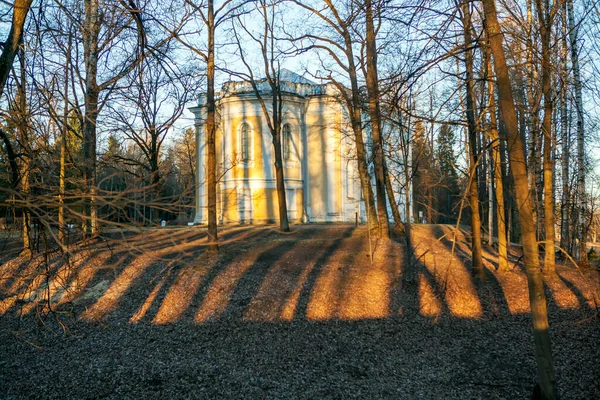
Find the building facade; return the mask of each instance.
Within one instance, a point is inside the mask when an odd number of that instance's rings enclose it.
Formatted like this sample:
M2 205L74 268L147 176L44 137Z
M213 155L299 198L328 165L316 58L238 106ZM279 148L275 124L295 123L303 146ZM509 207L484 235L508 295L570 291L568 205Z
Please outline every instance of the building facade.
M363 220L365 216L357 167L355 149L345 108L340 101L337 89L331 84L317 84L287 70L282 70L280 77L283 104L281 137L287 205L290 222L354 222L357 218ZM216 136L217 158L217 217L219 223L265 223L279 220L272 138L262 107L249 82L230 82L224 84L217 96L217 129ZM207 220L205 120L206 116L205 97L200 97L197 106L190 109L194 113L197 136L197 187L195 223L204 224ZM270 88L266 82L259 82L258 86L269 113L272 113Z

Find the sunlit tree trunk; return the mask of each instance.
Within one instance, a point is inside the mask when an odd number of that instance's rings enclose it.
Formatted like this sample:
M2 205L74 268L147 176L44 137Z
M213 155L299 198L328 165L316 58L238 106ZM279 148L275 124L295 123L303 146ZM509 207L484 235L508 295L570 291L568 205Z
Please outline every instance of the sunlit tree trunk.
M348 70L351 86L351 102L350 107L351 123L354 135L357 157L359 177L369 223L369 229L373 229L379 226L370 174L368 169L367 156L363 137L362 116L362 111L360 95L356 66L355 64L351 37L346 26L344 26L343 33L346 49L346 57L348 61Z
M208 0L207 21L208 38L207 61L207 110L206 133L207 159L207 197L208 229L208 236L209 250L213 252L218 252L217 211L217 192L216 165L216 152L215 89L215 64L214 60L215 42L215 32L214 9L213 0Z
M584 145L585 139L581 76L579 58L579 51L578 38L579 26L575 24L574 17L573 0L566 0L568 21L568 25L571 53L571 59L573 71L573 82L575 94L575 102L577 118L577 188L578 210L577 226L576 231L577 243L575 247L575 256L581 261L587 261L586 236L586 214L585 173L585 162Z
M518 125L508 68L502 44L502 36L496 12L496 2L492 0L483 0L486 23L485 27L489 38L498 88L499 107L506 130L510 164L515 184L515 190L522 234L522 239L525 269L527 277L531 310L533 321L536 362L541 395L543 399L557 399L556 381L551 348L546 298L543 281L539 265L539 256L536 238L536 230L532 214L532 203L529 193L527 181L527 172L522 141L518 131Z
M481 222L479 208L479 200L477 170L478 151L477 146L477 136L474 95L473 82L473 52L469 47L473 46L471 31L471 16L468 2L462 3L462 15L464 40L465 52L464 52L466 72L465 80L466 94L465 98L466 106L466 112L468 127L469 155L469 198L471 213L471 233L473 273L479 277L484 277L484 272L482 258L481 229Z
M553 183L554 165L554 161L552 151L553 134L552 125L552 117L554 109L553 96L551 81L550 46L552 23L553 19L552 17L553 11L549 9L549 5L547 0L536 0L536 5L541 39L542 49L541 59L542 77L542 90L544 98L544 115L541 129L543 134L543 167L544 183L543 187L544 197L544 214L545 248L544 267L546 272L554 272L555 266L555 227L554 204L554 187Z
M489 110L490 120L490 134L492 142L493 168L493 178L495 189L496 211L498 238L498 269L504 272L509 271L507 251L507 245L506 222L504 198L504 190L501 151L501 144L497 127L498 126L496 114L495 85L493 78L493 68L489 45L485 47L488 79Z
M377 57L376 36L373 19L373 6L371 0L366 0L365 5L366 31L366 63L367 67L366 82L369 102L369 115L371 120L372 140L374 165L375 169L377 211L379 222L380 233L382 237L386 238L390 237L388 212L386 202L385 173L384 168L383 140L381 132L382 127L381 120L381 114L379 102L379 87L377 67Z
M390 175L389 170L387 167L387 163L384 163L386 183L386 191L388 199L390 203L390 206L395 225L395 230L398 232L404 232L404 226L402 222L397 203L395 199L395 196L392 185L392 181Z
M96 178L96 170L97 120L99 112L99 88L97 83L98 67L98 44L100 32L99 7L98 0L84 0L84 17L83 36L85 79L84 97L85 111L83 126L83 148L84 164L83 168L86 194L86 213L85 230L93 236L98 233L98 220L96 199L97 195Z
M6 83L11 71L13 63L23 37L23 30L27 15L31 6L32 0L15 0L13 3L13 11L11 27L7 38L4 43L0 57L0 98L2 97Z
M270 81L271 87L273 114L273 125L271 130L272 136L272 142L274 147L276 186L278 200L280 231L285 232L290 232L287 207L287 202L285 189L284 170L282 152L281 132L282 122L282 103L283 101L281 91L279 75L280 71L270 70L274 76ZM272 63L274 59L272 56L270 66L274 67ZM269 67L265 62L265 68Z
M526 93L524 97L527 101L527 109L523 111L523 115L529 113L530 119L522 119L528 127L527 144L527 151L528 183L533 204L533 216L536 227L536 238L539 237L539 218L537 174L539 161L539 154L540 148L537 141L539 134L539 99L535 89L538 79L537 71L535 67L533 57L535 49L533 15L533 9L532 0L526 0L527 11L526 18L527 42L526 53L527 81L528 91L523 88ZM527 134L524 130L520 134Z
M72 40L71 34L69 32L64 70L64 94L63 124L61 132L60 147L59 173L58 208L58 238L59 242L63 247L66 243L66 239L65 230L66 226L64 205L65 199L65 164L67 148L66 147L66 142L68 135L69 123L68 119L69 113L69 70L71 66L70 59Z
M561 162L562 195L561 202L561 236L560 245L562 249L571 254L571 225L569 216L569 212L571 201L571 189L569 184L570 178L569 171L570 151L569 118L567 106L568 102L568 79L567 60L568 49L567 38L565 34L561 41L560 59L561 69L561 89L559 94L560 108L561 132L562 147ZM566 32L568 26L565 5L561 9L561 15L563 28Z

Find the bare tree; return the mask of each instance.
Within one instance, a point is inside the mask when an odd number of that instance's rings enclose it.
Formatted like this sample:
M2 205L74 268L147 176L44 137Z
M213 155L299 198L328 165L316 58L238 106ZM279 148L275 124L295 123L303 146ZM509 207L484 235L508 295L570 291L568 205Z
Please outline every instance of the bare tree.
M322 67L330 72L325 76L319 76L332 82L338 90L348 110L351 127L356 148L357 163L362 192L370 225L369 230L378 227L378 221L370 175L368 167L367 156L363 135L362 104L354 45L353 33L353 25L356 20L359 9L348 7L345 14L330 0L323 0L324 8L317 8L304 1L294 0L294 3L316 16L320 22L332 31L332 37L310 33L304 33L293 41L308 41L312 44L303 47L300 51L307 51L313 49L324 51L335 64L344 72L350 83L349 91L322 61ZM339 52L344 56L338 56Z
M146 43L144 28L141 19L142 10L137 6L134 0L120 2L122 8L103 3L99 0L83 0L83 21L76 20L72 22L80 26L84 60L84 73L80 78L83 84L84 100L85 111L83 117L83 142L84 164L83 168L86 191L86 205L88 218L85 229L92 235L97 235L99 231L98 220L98 206L96 202L97 192L97 131L98 117L101 110L106 103L108 96L101 98L101 92L111 92L122 79L129 74L144 57L144 50ZM129 35L131 25L136 31L134 50L127 54L120 64L107 63L107 58L116 41L132 39ZM80 15L67 11L67 15L76 18Z
M241 62L246 66L247 74L243 74L251 85L254 93L260 105L272 138L275 160L274 160L278 201L279 222L281 231L286 233L290 230L289 225L285 189L281 134L283 115L283 100L280 76L281 69L278 49L276 43L277 39L275 29L276 3L270 3L265 0L258 0L257 5L257 10L260 16L262 31L258 34L254 33L238 19L239 23L237 27L242 29L249 38L258 46L265 75L264 81L269 86L270 110L259 87L259 81L254 74L243 47L241 37L235 26L233 30Z
M160 193L163 180L162 174L162 151L164 142L176 121L181 117L189 100L193 97L202 81L198 79L193 67L179 66L173 58L173 53L168 44L162 49L158 49L139 63L136 67L128 88L116 92L109 106L111 118L115 120L115 129L120 131L140 149L144 157L141 167L147 171L153 199L151 199L151 222L155 223L161 218L160 213L161 206ZM137 160L127 160L131 163Z
M377 203L377 209L379 221L380 235L384 238L390 238L389 220L386 202L385 163L383 149L382 123L381 118L377 56L376 34L374 22L374 8L371 0L365 0L364 4L366 36L365 44L366 54L366 82L368 97L368 107L371 123L373 160L375 172Z
M573 80L575 95L575 104L577 119L577 192L578 207L576 235L577 241L575 251L575 257L584 262L587 258L586 241L586 207L585 184L585 160L584 145L585 141L584 118L581 76L581 69L579 59L579 26L575 24L573 4L573 0L566 0L568 28L569 33L571 56Z
M509 271L508 260L506 222L504 194L504 189L501 147L501 141L498 130L498 125L496 113L497 109L495 95L495 84L493 80L493 69L490 48L486 45L484 49L484 53L487 70L488 86L490 125L490 137L492 141L494 184L495 188L496 212L498 240L498 270L505 272Z
M508 69L502 41L502 35L498 21L495 0L483 0L487 34L494 61L494 67L498 89L499 108L506 128L508 148L511 169L514 180L519 213L519 222L521 226L525 269L527 277L534 332L535 350L539 383L543 399L557 399L556 380L551 348L546 298L542 276L539 267L539 258L536 236L536 229L533 219L533 210L528 188L523 143L519 134L518 125Z
M464 53L465 61L465 88L466 92L465 97L469 147L469 200L471 212L471 234L473 273L481 279L484 275L482 256L481 233L481 222L479 208L478 175L477 170L480 156L478 152L475 101L475 95L473 85L473 52L471 48L474 44L471 31L472 29L470 5L469 0L461 3L460 8L463 27L465 51Z
M3 47L0 57L0 98L3 97L5 86L10 74L16 56L20 46L21 46L26 18L32 4L32 0L15 0L13 6L12 21L9 33ZM19 181L19 167L17 163L17 154L12 144L8 133L4 130L0 128L0 135L6 150L11 171L11 187L16 188Z
M555 266L555 228L554 205L554 158L551 150L554 140L554 136L552 128L552 120L554 109L553 91L551 83L550 44L554 18L556 11L553 6L551 9L548 0L535 0L541 39L542 52L541 57L542 81L542 89L544 100L544 116L541 128L544 138L543 150L544 200L545 256L544 267L547 272L554 272Z

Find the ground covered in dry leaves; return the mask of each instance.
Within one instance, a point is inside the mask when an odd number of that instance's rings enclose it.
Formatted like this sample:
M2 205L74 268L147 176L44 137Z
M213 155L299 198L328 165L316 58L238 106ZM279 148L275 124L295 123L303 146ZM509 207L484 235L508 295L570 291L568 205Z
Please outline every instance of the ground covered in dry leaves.
M414 225L409 243L400 235L389 244L373 240L370 246L366 228L340 225L295 226L290 234L280 234L272 227L225 227L220 233L220 256L209 257L206 252L206 235L201 228L165 228L127 234L112 232L106 238L72 248L67 256L57 252L33 259L4 253L0 268L0 398L278 398L513 399L530 398L536 375L526 283L517 247L511 250L511 273L496 273L497 257L489 246L484 253L487 279L475 282L470 274L468 238L444 225ZM600 304L598 270L560 266L557 275L546 278L554 356L560 397L566 399L600 399Z

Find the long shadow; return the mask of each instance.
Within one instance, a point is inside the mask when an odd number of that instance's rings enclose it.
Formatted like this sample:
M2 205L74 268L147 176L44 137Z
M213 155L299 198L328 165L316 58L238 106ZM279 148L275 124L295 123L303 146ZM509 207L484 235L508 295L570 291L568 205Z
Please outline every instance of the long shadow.
M495 275L484 266L485 281L481 281L477 279L470 279L477 292L477 296L481 304L484 316L493 316L497 317L509 315L510 311L509 306L502 287ZM472 254L466 252L460 245L456 245L454 250L459 259L465 260L463 263L466 270L472 275ZM452 241L448 239L448 235L439 241L449 252L452 251ZM435 237L439 238L444 235L443 231L438 225L434 230Z
M65 290L74 286L74 281L79 277L78 268L80 269L97 256L98 251L86 251L76 254L75 259L68 254L57 252L51 253L48 258L43 254L37 254L21 262L13 261L16 265L16 269L11 269L2 289L8 296L0 301L0 315L12 311L17 311L21 314L27 314L36 309L48 311L47 306L49 299L59 299L68 294ZM56 310L60 304L52 304L52 309Z
M407 300L407 289L419 307L419 278L432 287L443 308L442 315L453 317L441 320L435 328L419 320L384 318L342 321L338 318L316 321L307 319L307 309L318 281L333 257L341 264L359 268L364 247L345 253L354 243L354 228L348 227L326 236L314 231L301 229L293 239L274 233L259 242L244 230L230 236L222 248L230 261L211 265L193 299L199 303L228 263L245 260L243 252L234 253L241 240L252 240L255 245L267 244L254 263L235 284L235 291L220 324L203 323L190 329L186 323L194 306L189 306L175 324L165 327L150 324L166 293L176 282L178 272L191 267L194 258L171 258L172 264L154 261L133 284L156 288L159 293L140 324L114 323L107 329L84 323L77 326L77 336L65 338L48 330L43 336L43 352L9 330L0 328L0 352L10 363L10 368L0 368L4 392L8 397L38 396L41 390L50 397L59 397L67 391L74 397L99 396L128 398L165 396L176 391L183 396L211 398L227 397L234 398L350 398L358 396L377 398L528 398L536 375L532 354L529 317L509 316L510 321L460 318L451 316L440 282L421 260L411 259L415 280L410 282L404 269L401 277L407 281L397 294ZM304 239L323 240L322 250L305 255L305 260L314 265L302 287L293 323L269 323L244 320L245 312L275 266L275 277L287 256L300 250ZM553 343L559 352L556 362L561 375L560 396L567 398L595 398L598 392L597 363L600 351L595 340L599 328L595 320L580 328L571 323L553 325ZM337 298L351 295L351 282L361 278L360 269L337 271ZM81 378L74 383L71 374L49 373L48 366L75 366L92 365L76 372ZM127 293L119 302L118 320L142 302ZM564 283L583 303L584 296L575 284L562 277ZM575 310L563 310L560 317L570 322L581 315ZM119 264L120 272L135 260L131 258ZM189 257L204 258L201 247L196 253L189 252ZM410 243L406 257L418 247ZM8 324L7 318L0 318L2 328ZM27 320L35 325L35 317ZM264 230L257 233L263 239Z
M353 227L348 227L342 232L342 236L334 240L334 241L320 257L314 262L312 270L309 273L298 297L297 305L293 320L297 321L306 319L312 289L316 282L317 278L321 273L327 261L335 252L341 246L343 241L351 236L355 228Z
M402 316L404 313L403 297L406 290L404 279L408 278L407 273L407 268L409 268L409 263L412 262L412 252L408 248L410 241L408 238L410 227L402 235L394 235L393 240L396 245L390 248L394 251L396 247L400 253L386 254L386 257L392 259L393 261L392 265L394 269L392 272L393 276L390 283L389 302L390 316Z
M240 321L244 319L244 314L250 305L253 299L272 266L288 252L292 250L296 245L296 241L287 241L283 240L278 244L272 245L263 251L250 267L237 282L236 287L231 294L230 299L222 315L223 318L230 318Z
M228 229L221 237L221 241L226 243L222 245L218 264L205 259L206 243L202 242L197 244L192 241L180 244L171 252L163 254L158 259L152 260L141 276L133 283L141 286L154 287L151 291L142 297L130 294L124 295L122 308L135 322L154 321L174 322L180 320L186 320L192 315L195 306L214 277L219 274L226 264L240 253L239 248L236 252L235 244L245 240L250 240L261 234L261 230L243 229ZM140 291L132 291L136 294Z
M247 250L243 243L246 242L256 244L254 239L262 237L264 242L265 231L269 228L258 228L254 227L238 231L242 234L238 236L232 235L228 235L222 239L230 241L221 246L218 260L215 265L210 265L209 269L204 277L200 286L188 305L187 310L181 314L181 320L193 322L202 305L205 301L217 279L225 273L236 263L236 260L244 260L244 254ZM223 305L218 305L226 310L224 312L211 318L216 319L224 317L227 310ZM187 259L191 261L201 255L195 252ZM235 283L237 288L241 285L242 278ZM245 271L243 275L251 274L251 271ZM266 234L269 237L273 234ZM233 295L229 300L233 300Z
M589 305L588 300L578 287L577 288L574 284L564 277L557 273L556 276L575 296L579 302L579 306L580 310L585 310L584 314L590 314L596 311ZM551 290L550 296L554 296L554 294Z
M446 299L446 288L442 287L437 277L431 273L425 264L425 258L432 249L422 250L415 242L410 227L407 233L407 254L405 258L407 263L402 274L401 282L403 287L400 295L401 299L396 301L403 310L402 315L407 317L423 315L422 306L427 304L420 304L428 301L427 297L432 297L438 300L431 308L439 307L439 313L432 309L430 315L423 316L439 318L444 315L451 315L450 309ZM421 290L430 290L430 293L422 293ZM420 281L424 278L424 282Z

